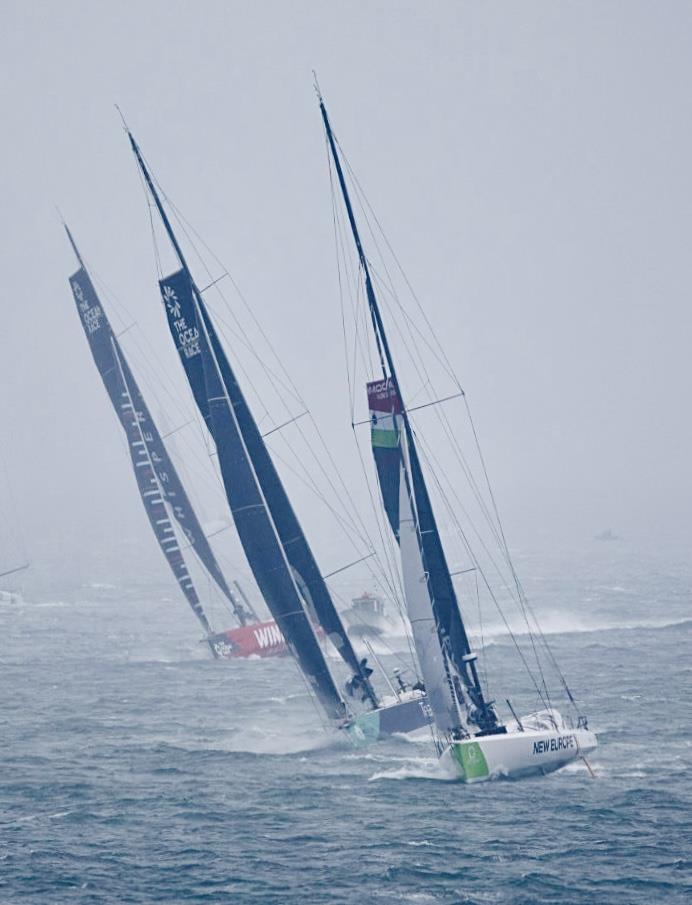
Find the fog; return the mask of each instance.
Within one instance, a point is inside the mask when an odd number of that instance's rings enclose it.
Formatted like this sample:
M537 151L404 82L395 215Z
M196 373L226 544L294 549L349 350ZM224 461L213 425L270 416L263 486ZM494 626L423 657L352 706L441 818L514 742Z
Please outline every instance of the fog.
M0 60L4 141L0 147L3 264L2 451L10 486L0 494L10 561L28 555L37 575L81 582L118 569L129 578L151 557L153 569L165 571L138 498L124 442L88 350L67 282L76 265L54 206L58 205L89 263L121 303L106 306L119 330L135 324L122 341L134 356L137 334L152 348L171 393L184 386L160 306L147 202L114 104L118 103L167 192L230 270L330 444L356 500L364 499L363 476L352 444L327 159L311 73L316 69L336 132L470 399L511 545L521 548L581 543L607 527L645 547L686 543L692 494L692 428L689 415L692 263L692 126L690 119L692 8L686 3L261 2L4 2ZM325 524L315 500L296 485L292 494L326 571L342 565L338 534ZM174 427L187 419L168 400L163 416ZM216 503L205 501L205 520L227 517Z

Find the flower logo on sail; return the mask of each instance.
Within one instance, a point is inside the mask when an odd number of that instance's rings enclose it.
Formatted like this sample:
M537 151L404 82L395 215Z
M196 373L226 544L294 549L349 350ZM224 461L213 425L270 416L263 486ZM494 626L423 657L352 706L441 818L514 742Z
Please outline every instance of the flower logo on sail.
M167 285L163 287L163 296L164 302L168 310L174 319L179 319L181 315L181 308L175 291L171 286Z

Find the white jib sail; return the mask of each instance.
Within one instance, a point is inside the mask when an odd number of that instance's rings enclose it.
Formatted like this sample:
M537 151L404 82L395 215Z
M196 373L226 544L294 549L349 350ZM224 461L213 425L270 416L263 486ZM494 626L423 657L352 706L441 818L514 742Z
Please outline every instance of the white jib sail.
M449 735L459 720L454 699L450 688L436 627L426 574L422 558L412 500L409 494L410 483L407 477L406 461L402 461L402 471L400 483L399 532L403 585L407 612L412 628L414 642L429 703L432 709L436 726L442 734ZM400 434L403 449L407 446L403 430ZM405 452L402 459L408 459Z

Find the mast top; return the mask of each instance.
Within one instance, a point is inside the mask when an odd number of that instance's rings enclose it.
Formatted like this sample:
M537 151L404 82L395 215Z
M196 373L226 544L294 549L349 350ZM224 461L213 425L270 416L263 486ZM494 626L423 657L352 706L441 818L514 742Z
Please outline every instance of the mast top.
M82 258L75 241L69 228L58 209L58 213L60 217L65 231L68 239L74 252L81 267L85 266Z
M313 84L319 103L322 107L323 104L323 100L316 72L313 68L312 72L313 76Z
M130 130L120 106L116 103L114 105L121 119L123 127L127 134L131 136Z

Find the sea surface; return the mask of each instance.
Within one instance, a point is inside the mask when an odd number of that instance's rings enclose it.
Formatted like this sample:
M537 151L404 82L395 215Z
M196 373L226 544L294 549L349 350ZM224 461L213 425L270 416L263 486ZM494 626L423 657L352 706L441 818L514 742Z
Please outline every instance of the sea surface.
M440 775L430 742L398 739L353 751L337 733L326 731L292 663L287 660L213 662L200 643L196 625L169 586L116 580L55 589L0 608L0 902L5 903L377 903L507 903L524 904L692 903L692 559L639 554L614 540L552 555L520 554L517 564L555 652L601 743L592 759L593 779L581 763L546 777L466 786ZM508 695L524 712L530 704L530 684L512 665L512 640L491 620L485 625L484 653L493 692L501 703Z

